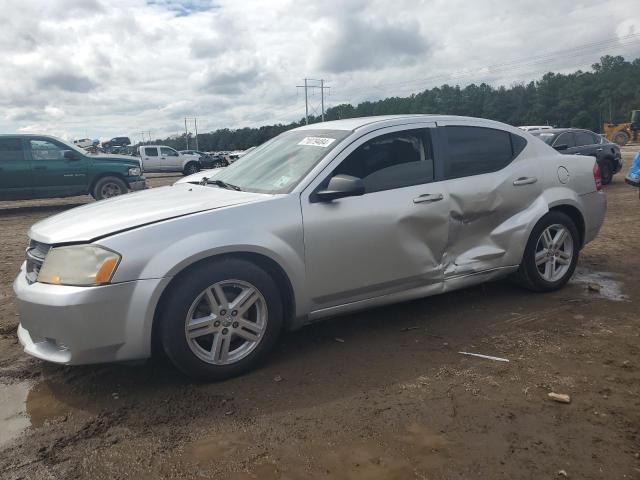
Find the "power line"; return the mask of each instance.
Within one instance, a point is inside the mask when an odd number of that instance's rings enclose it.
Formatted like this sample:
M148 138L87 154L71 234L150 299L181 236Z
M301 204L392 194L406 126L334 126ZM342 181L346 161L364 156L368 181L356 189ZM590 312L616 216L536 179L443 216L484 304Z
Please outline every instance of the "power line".
M324 79L317 80L305 78L304 81L304 85L299 85L295 87L300 88L304 88L305 98L305 121L307 125L309 123L308 119L309 115L309 107L308 90L319 89L321 94L321 118L324 123L324 115L325 111L324 106L324 90L331 88L324 85ZM314 84L309 82L318 82L319 84Z

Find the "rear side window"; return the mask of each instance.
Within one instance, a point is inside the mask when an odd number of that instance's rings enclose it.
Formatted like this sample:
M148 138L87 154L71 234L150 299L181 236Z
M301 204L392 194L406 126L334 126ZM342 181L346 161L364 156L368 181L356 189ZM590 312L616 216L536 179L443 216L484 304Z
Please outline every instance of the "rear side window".
M488 173L500 170L506 166L521 153L526 146L527 142L523 137L501 130L483 127L461 126L446 126L445 129L448 141L448 154L446 159L445 172L446 179L451 179Z
M145 155L148 156L154 156L154 157L158 156L158 149L154 147L145 147Z
M352 152L332 174L345 174L354 176L362 179L365 186L365 192L370 193L427 183L433 181L433 158L429 133L427 129L415 129L382 135L365 143Z
M24 160L24 155L20 138L5 138L0 140L0 162L13 161L20 161Z

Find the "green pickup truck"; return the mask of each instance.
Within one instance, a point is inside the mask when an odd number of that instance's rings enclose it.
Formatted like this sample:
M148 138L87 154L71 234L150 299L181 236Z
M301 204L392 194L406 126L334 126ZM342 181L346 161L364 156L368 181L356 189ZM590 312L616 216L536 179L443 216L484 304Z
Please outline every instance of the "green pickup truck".
M0 136L0 200L9 200L62 197L89 194L98 200L146 188L140 160L135 157L116 155L91 154L62 140L50 136L36 135L5 134Z

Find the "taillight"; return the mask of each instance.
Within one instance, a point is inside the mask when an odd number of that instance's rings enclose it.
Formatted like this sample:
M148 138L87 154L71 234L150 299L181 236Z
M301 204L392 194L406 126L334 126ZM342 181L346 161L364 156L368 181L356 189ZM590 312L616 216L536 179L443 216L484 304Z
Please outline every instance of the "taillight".
M594 163L593 171L593 175L595 183L596 188L597 192L602 190L602 181L600 168L597 162Z

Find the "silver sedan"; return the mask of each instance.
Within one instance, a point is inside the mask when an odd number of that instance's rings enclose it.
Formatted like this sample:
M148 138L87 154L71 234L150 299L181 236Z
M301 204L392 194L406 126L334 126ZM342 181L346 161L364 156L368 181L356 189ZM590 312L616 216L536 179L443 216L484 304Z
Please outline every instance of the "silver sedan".
M203 172L172 186L131 194L73 209L32 226L26 261L14 283L20 315L19 338L27 354L66 365L148 358L156 346L163 349L180 370L195 377L218 380L241 373L261 363L280 333L331 316L458 289L510 275L528 289L543 292L560 289L574 273L580 249L598 234L607 206L594 158L562 155L524 131L498 122L464 117L416 115L350 119L305 126L281 134L215 174Z

